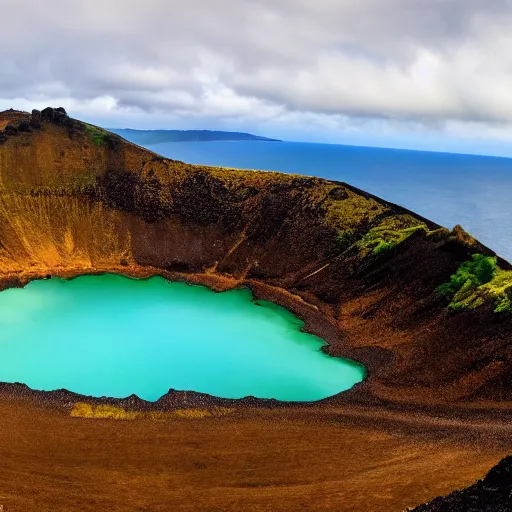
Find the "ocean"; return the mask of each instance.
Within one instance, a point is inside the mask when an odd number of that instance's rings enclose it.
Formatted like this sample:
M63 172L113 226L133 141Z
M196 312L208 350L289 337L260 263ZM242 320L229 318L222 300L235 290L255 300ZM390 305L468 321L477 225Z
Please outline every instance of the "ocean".
M343 181L407 208L442 225L450 228L458 224L505 259L512 261L512 210L509 205L512 194L512 159L507 158L328 144L289 142L238 141L234 142L177 142L148 145L149 149L167 157L196 164L252 169L272 170L314 176Z

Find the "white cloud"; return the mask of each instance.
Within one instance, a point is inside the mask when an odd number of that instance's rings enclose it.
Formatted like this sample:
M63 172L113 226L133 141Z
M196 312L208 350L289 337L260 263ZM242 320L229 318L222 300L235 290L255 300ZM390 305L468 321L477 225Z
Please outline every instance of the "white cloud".
M0 39L0 106L27 108L61 104L77 117L105 120L108 125L130 122L152 126L178 120L184 125L195 119L218 125L260 126L270 130L331 138L363 133L385 136L401 133L449 133L459 137L483 137L510 140L512 113L512 32L512 7L507 0L330 0L209 0L145 0L88 0L37 0L31 1L3 0Z

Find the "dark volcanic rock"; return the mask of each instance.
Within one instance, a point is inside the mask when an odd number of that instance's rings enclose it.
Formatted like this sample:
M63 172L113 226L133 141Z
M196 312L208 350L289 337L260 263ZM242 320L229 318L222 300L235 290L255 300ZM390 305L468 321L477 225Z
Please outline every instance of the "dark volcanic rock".
M19 131L17 127L14 125L10 124L6 126L4 130L4 133L9 136L16 135L20 132Z
M121 145L122 143L122 139L118 136L112 133L108 133L103 136L103 143L110 149L114 151L118 149Z
M128 171L122 171L108 170L105 174L98 179L98 185L104 189L106 196L107 203L112 207L131 212L135 209L135 196L138 183L138 179L136 175Z
M202 226L218 223L227 231L233 231L239 226L241 217L241 208L231 200L230 193L222 181L204 172L197 172L186 178L183 186L178 190L173 190L172 195L174 206L174 211L187 221L196 223Z
M54 109L50 107L47 107L41 111L41 116L42 120L47 121L53 121L53 120L55 116L55 111Z
M69 118L66 111L63 107L51 108L53 107L47 107L41 111L41 119L44 121L53 122L58 124L67 125Z
M18 130L21 132L29 132L31 128L29 121L25 120L22 120L18 126Z
M62 107L53 108L51 107L47 107L41 111L42 118L47 120L51 120L57 117L67 116L67 114L66 110Z
M465 489L456 491L447 496L436 498L428 503L415 508L412 512L508 512L512 511L512 455L503 459L493 468L489 472L486 477L475 484Z
M34 129L39 129L42 127L41 118L41 113L39 110L34 109L32 112L29 123L30 123L30 126Z
M348 198L349 197L348 193L346 189L341 187L337 187L339 188L332 189L329 194L330 197L335 200L343 200Z

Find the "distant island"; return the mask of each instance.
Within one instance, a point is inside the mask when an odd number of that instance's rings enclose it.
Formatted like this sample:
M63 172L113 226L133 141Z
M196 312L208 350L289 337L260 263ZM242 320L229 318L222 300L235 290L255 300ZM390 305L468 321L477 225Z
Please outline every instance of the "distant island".
M119 135L129 141L143 146L162 143L173 142L200 141L252 141L281 142L280 140L249 134L250 133L209 130L147 130L125 129L111 129L111 131Z

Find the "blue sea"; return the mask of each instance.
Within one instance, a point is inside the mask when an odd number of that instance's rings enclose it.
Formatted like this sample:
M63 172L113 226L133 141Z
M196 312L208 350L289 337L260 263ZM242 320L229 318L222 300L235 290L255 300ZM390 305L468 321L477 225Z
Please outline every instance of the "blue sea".
M512 210L510 206L512 195L512 159L507 158L405 150L313 143L241 141L237 142L182 142L164 143L147 146L151 150L167 157L191 163L247 169L275 170L343 181L412 210L442 225L450 228L459 224L483 243L508 260L512 261Z

